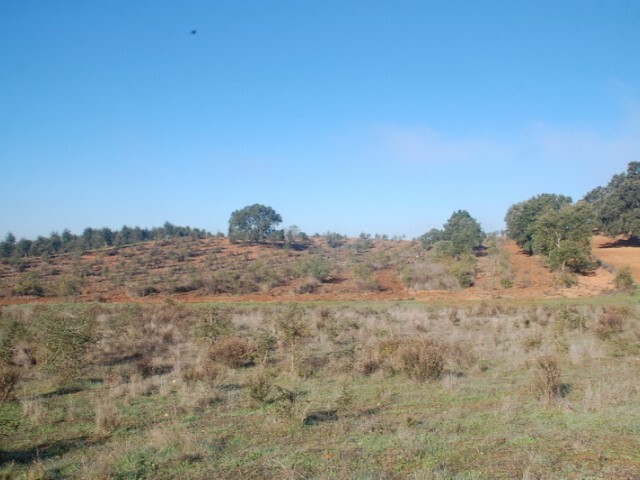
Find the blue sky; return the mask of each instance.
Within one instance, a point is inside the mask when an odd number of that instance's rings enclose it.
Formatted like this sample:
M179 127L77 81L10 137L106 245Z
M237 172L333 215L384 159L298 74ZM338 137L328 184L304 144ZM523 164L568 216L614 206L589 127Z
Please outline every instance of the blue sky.
M563 193L577 199L640 157L640 2L634 1L284 1L73 1L3 0L0 4L0 234L31 238L67 228L78 234L85 227L158 226L165 222L226 232L230 212L256 202L271 206L283 216L283 226L296 225L309 234L335 231L355 236L362 232L414 237L443 224L454 210L467 209L488 231L501 230L508 206L539 193Z

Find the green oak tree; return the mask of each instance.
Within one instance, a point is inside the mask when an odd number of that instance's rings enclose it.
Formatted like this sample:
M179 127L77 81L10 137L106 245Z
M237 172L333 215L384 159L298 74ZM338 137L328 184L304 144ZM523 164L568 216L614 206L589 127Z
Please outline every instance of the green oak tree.
M571 197L561 195L544 193L533 197L525 201L512 205L507 212L505 219L507 230L507 235L512 239L526 252L530 254L534 253L533 248L534 225L539 217L543 215L548 211L558 211L563 205L571 205L572 201Z
M262 242L274 238L279 238L275 227L282 222L281 216L273 208L259 204L254 204L232 212L229 222L228 236L231 243L245 242L254 243Z
M478 221L471 216L466 210L459 210L454 212L444 225L442 230L434 229L430 230L420 237L421 242L425 248L429 248L433 246L439 245L439 251L447 256L458 256L464 253L468 253L481 244L485 237L485 235Z
M593 225L593 215L590 205L585 202L580 202L574 205L563 205L559 210L549 209L539 216L532 226L532 243L533 253L545 256L551 269L564 271L581 272L591 270L594 264L591 260L591 240Z
M602 231L611 236L624 235L636 239L640 237L640 162L630 162L625 173L614 175L605 187L597 187L587 194L584 200L593 206L597 225Z

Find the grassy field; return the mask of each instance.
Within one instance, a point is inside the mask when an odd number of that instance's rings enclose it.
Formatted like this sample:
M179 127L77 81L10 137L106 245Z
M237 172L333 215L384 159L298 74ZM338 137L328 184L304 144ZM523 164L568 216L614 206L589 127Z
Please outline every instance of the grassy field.
M640 478L640 408L638 382L640 371L640 335L637 296L629 295L583 300L556 300L545 302L470 302L454 305L413 302L147 305L133 304L87 304L6 306L2 309L0 439L2 478L284 478L386 478L463 479Z

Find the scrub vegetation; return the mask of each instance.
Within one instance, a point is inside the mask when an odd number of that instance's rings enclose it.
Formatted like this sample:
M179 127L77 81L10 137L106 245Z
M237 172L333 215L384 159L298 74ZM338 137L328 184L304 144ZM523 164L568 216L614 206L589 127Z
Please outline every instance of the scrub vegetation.
M8 306L2 310L0 387L1 473L5 478L564 478L637 478L640 473L640 443L637 426L640 410L638 386L640 343L637 301L625 296L581 302L559 301L551 303L473 302L458 306L411 303L244 304Z
M273 208L256 204L231 213L228 237L166 224L146 239L141 229L88 230L81 236L53 234L30 246L8 234L0 249L0 478L50 479L61 478L121 479L168 478L391 478L460 479L640 478L640 392L636 380L640 372L640 308L637 300L636 207L632 199L640 168L631 163L628 171L576 203L561 195L542 194L512 206L507 213L507 235L487 234L466 210L455 211L442 227L411 241L364 233L353 239L337 233L307 235L295 226L276 230L282 219ZM613 211L625 213L624 222L611 222ZM599 229L620 238L591 237Z

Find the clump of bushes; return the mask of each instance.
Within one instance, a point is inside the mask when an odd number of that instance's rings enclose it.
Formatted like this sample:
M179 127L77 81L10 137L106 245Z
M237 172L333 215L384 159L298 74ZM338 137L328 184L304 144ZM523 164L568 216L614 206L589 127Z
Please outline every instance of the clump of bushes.
M408 265L401 271L401 280L409 289L418 290L452 289L455 285L455 280L447 275L446 268L442 265L434 262L424 261Z
M353 269L355 280L358 290L368 292L376 292L381 290L380 282L374 277L375 267L369 263L358 263L354 265Z
M296 388L290 389L276 385L274 386L275 392L273 402L274 406L273 409L277 417L283 420L296 421L303 422L305 417L307 403L304 399L306 393Z
M154 285L148 281L144 281L142 282L133 282L126 285L126 292L129 297L144 297L154 295L160 293L160 290Z
M40 282L34 275L29 274L21 277L13 289L13 295L20 296L32 296L41 297L45 296L45 288Z
M317 290L321 283L318 279L311 277L307 277L301 284L294 288L294 294L307 294L312 293Z
M303 257L298 260L295 266L295 271L299 277L304 277L304 276L315 279L321 282L326 280L331 276L332 270L332 266L326 258L316 254L312 254Z
M247 367L253 365L255 360L256 350L252 342L242 337L229 337L220 340L211 346L209 350L209 358L232 368L238 368Z
M331 248L337 248L343 245L346 241L346 236L337 233L329 232L324 236L328 246Z
M226 309L214 305L204 307L196 312L193 316L196 317L196 323L194 329L196 339L207 343L212 344L222 337L231 334L234 330L230 312Z
M294 345L299 343L308 336L310 332L306 317L306 309L300 305L296 304L290 304L275 313L275 321L277 330L280 337L284 344L289 345Z
M565 288L570 288L575 286L578 282L577 276L569 271L562 271L557 274L556 279L558 286Z

